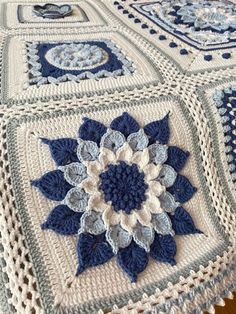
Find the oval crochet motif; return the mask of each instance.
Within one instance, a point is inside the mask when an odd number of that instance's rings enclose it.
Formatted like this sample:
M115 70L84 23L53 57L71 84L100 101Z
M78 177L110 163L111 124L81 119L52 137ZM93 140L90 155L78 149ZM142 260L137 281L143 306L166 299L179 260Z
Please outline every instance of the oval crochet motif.
M77 145L73 145L69 151L66 147L72 139L42 140L49 146L52 157L58 166L58 159L68 162L31 183L38 188L45 197L59 202L42 225L42 229L50 229L62 235L78 234L78 242L77 247L78 263L77 276L87 268L105 263L115 255L119 265L134 283L139 273L143 272L147 266L149 256L157 261L175 265L176 245L174 235L180 235L200 233L188 212L184 209L183 204L189 200L197 190L186 177L177 173L185 166L189 153L175 146L167 146L170 132L168 122L169 118L168 114L160 120L151 122L142 128L138 124L136 120L127 113L114 119L108 127L97 121L86 118L80 127L78 133ZM72 162L76 153L78 161ZM52 149L57 146L57 153ZM58 140L61 145L55 145Z

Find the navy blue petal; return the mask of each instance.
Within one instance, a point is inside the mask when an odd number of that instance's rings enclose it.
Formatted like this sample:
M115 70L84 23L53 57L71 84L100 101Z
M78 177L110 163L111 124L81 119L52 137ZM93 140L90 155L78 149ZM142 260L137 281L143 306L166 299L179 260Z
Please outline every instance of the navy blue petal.
M196 228L192 219L190 215L184 208L180 207L178 207L175 212L174 215L169 215L172 222L172 227L175 232L175 234L180 235L185 235L189 234L202 233L199 229Z
M133 240L130 245L127 247L119 250L117 256L117 260L120 267L127 273L130 278L132 282L136 282L138 274L145 270L147 266L148 262L148 256L145 250L137 245Z
M46 222L44 222L41 226L42 229L50 229L57 233L61 234L62 235L72 235L77 234L78 230L80 226L80 219L83 213L80 213L72 211L68 206L64 205L58 205L52 210L47 218Z
M34 186L38 188L45 197L51 200L60 201L64 199L67 193L72 187L64 178L63 172L59 170L55 170L45 173L40 179L34 180L30 183Z
M189 180L184 176L180 175L178 175L174 183L168 190L174 197L177 202L183 203L187 201L192 198L193 194L198 190L194 187L193 187Z
M168 158L166 162L165 163L171 166L175 169L176 172L179 172L184 166L190 154L187 150L186 152L179 148L175 146L169 146L168 149Z
M151 144L157 141L161 144L167 144L169 139L169 127L168 123L169 113L161 120L154 121L146 125L144 128L145 133L150 137L150 144Z
M174 238L170 235L163 235L155 234L155 237L153 242L150 248L150 256L157 261L172 264L170 265L175 265L176 263L175 259L174 258L176 254L176 244Z
M113 257L113 253L110 244L106 241L105 232L99 235L92 235L88 233L84 233L80 234L79 239L77 245L77 252L79 265L77 271L76 275L78 275L86 269L86 268L95 266L103 264Z
M73 162L77 162L78 160L77 153L76 155L76 150L78 145L77 140L70 138L63 138L55 140L50 140L45 138L41 138L42 142L48 145L49 145L50 152L52 157L58 166L63 166Z
M79 137L84 140L87 140L96 142L98 146L99 146L101 138L106 132L107 128L101 123L95 120L91 119L85 117L83 120L84 120L83 124L80 127L78 133Z
M132 117L126 112L125 111L122 115L116 118L112 121L110 125L111 129L119 131L126 137L127 137L132 133L138 132L139 128L140 129L139 125L136 120Z

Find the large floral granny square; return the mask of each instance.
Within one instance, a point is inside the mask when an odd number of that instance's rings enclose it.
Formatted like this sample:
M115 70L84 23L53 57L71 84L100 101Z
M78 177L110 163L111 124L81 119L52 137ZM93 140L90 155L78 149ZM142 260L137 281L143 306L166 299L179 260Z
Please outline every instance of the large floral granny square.
M210 275L223 256L227 258L231 241L219 222L205 179L205 171L201 164L202 147L197 144L198 138L185 102L177 97L145 98L129 103L113 99L111 94L105 104L95 105L99 98L90 98L90 106L73 106L66 113L59 103L56 111L38 113L18 111L17 115L10 115L5 127L10 164L11 178L17 213L34 268L35 275L34 298L40 293L40 306L48 313L69 310L73 313L125 312L143 310L151 299L162 298L155 308L166 309L173 306L172 302L182 302L180 308L191 302L193 307L203 306L198 295L214 286L217 291L231 289L233 272L230 267L225 275L228 279L224 286L218 286L218 273ZM192 285L197 286L178 299L178 286ZM167 293L177 295L166 304ZM11 280L18 280L13 272L7 273ZM202 282L204 275L198 275L199 270L209 277ZM214 264L209 268L209 261Z

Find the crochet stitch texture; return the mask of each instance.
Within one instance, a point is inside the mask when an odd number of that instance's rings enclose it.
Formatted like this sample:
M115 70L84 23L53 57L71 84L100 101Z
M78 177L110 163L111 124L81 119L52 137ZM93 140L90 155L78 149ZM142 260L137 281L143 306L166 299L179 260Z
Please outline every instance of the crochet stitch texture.
M0 314L98 314L146 313L187 314L214 313L216 304L224 305L224 298L232 298L232 292L236 290L236 218L235 214L236 158L236 71L236 0L81 0L57 1L51 6L40 0L0 1Z

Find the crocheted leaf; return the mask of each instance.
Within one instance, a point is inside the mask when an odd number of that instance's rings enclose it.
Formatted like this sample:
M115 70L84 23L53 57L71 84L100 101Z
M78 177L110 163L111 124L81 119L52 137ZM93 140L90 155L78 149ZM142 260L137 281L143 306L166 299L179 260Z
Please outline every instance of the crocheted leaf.
M67 193L72 187L64 178L63 172L59 170L56 170L45 173L40 179L34 180L30 183L34 186L38 188L45 197L51 200L60 201L62 201L65 197Z
M194 187L193 187L189 180L184 176L180 175L178 175L174 183L168 190L174 197L177 202L183 203L187 201L192 198L193 194L198 190Z
M78 145L77 140L70 138L63 138L55 140L50 140L45 138L41 138L42 142L45 144L49 145L50 152L52 157L58 166L63 166L68 164L72 162L77 162L78 158L76 153L77 145Z
M132 133L136 132L140 129L139 125L134 118L130 116L127 112L124 112L122 115L116 118L111 122L110 127L115 130L119 131L126 137L127 137Z
M166 164L170 165L171 166L178 172L183 168L190 154L187 150L186 152L179 148L175 146L169 146L168 149L168 158L166 162Z
M106 132L107 128L101 123L95 120L91 119L85 117L83 120L84 120L83 124L80 127L78 133L79 137L84 140L87 140L96 142L98 146L99 146L101 138Z
M70 235L77 234L78 230L80 226L80 219L82 215L82 213L78 213L71 210L68 206L64 205L58 205L51 211L46 221L41 226L42 229L50 229L57 233L58 233L62 235Z
M148 256L145 250L139 246L133 241L132 241L130 245L127 247L119 250L117 255L117 259L118 263L123 270L127 273L130 278L132 282L136 282L138 274L145 270L147 266L148 262Z
M77 252L79 265L76 274L77 276L87 268L103 264L113 257L113 254L112 249L110 245L106 240L105 235L105 233L98 235L92 235L88 233L84 233L80 234L79 239L77 245Z
M150 249L150 256L157 261L172 264L170 265L175 265L176 263L174 258L176 254L176 244L174 238L170 235L162 235L156 234L153 242Z
M199 229L196 228L192 219L189 213L182 207L178 207L175 212L174 215L170 215L170 218L172 222L172 226L174 230L177 235L185 235L189 234L202 233Z
M168 122L169 114L167 114L162 120L158 120L150 123L145 126L144 129L145 133L150 137L150 143L158 142L161 144L167 144L169 139L169 129Z

